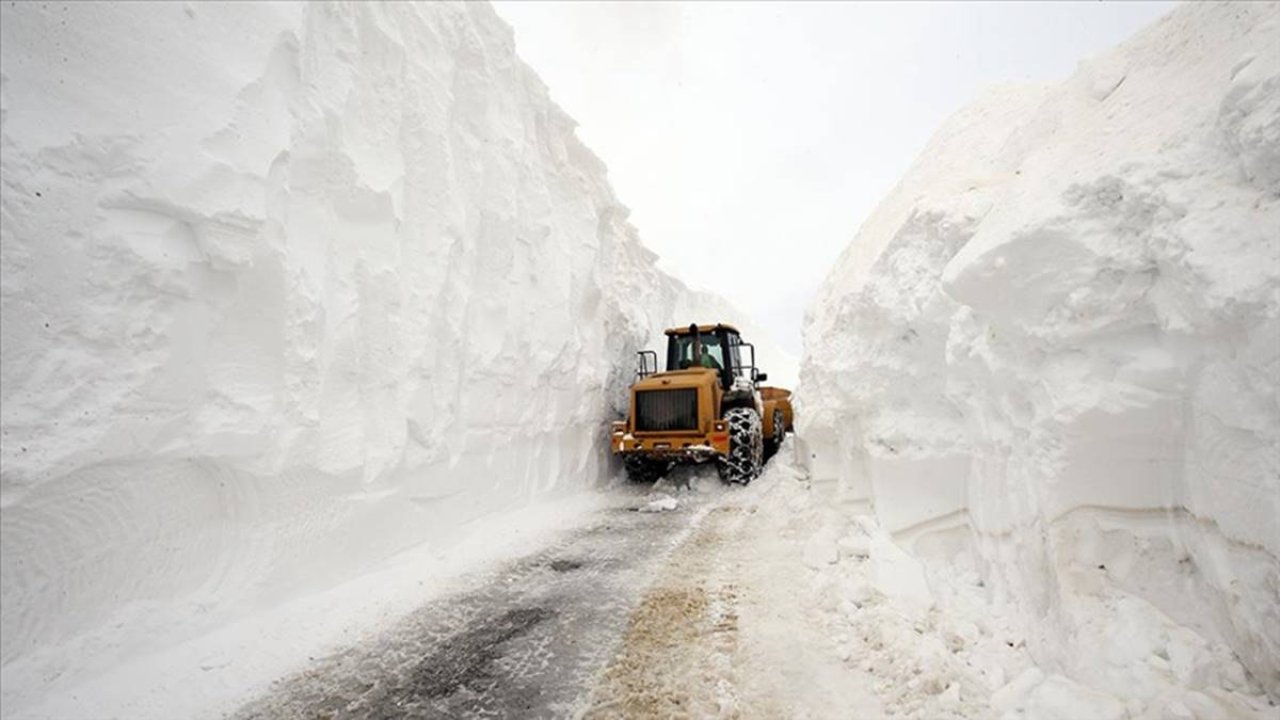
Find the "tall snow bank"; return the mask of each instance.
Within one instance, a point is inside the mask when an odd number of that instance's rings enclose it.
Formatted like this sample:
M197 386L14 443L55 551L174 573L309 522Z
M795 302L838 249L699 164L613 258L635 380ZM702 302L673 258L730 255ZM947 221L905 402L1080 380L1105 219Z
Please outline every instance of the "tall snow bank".
M534 73L515 56L510 29L485 4L5 4L2 17L2 378L3 687L5 712L20 710L61 685L367 571L405 548L448 541L457 529L478 518L593 485L606 471L602 423L621 407L637 349L702 307L697 296L657 270L605 180L605 167L583 146Z
M1159 692L1261 688L1280 697L1280 139L1280 6L1191 4L1180 8L1111 53L1085 63L1061 86L998 88L950 120L859 232L826 281L811 311L798 396L804 455L816 480L828 480L843 505L856 511L869 506L900 543L922 555L953 556L968 544L992 603L1013 607L1024 622L1029 649L1046 669L1099 690L1175 717L1201 701ZM1230 646L1252 679L1229 659L1209 660L1212 643ZM1139 605L1164 621L1126 621ZM1198 645L1175 640L1184 631L1202 639Z

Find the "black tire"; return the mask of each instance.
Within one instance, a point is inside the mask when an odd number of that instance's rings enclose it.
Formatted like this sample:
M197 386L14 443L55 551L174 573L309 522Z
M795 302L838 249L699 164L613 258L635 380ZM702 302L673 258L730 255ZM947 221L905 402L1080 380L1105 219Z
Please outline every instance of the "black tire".
M746 485L760 474L763 463L763 451L762 424L759 416L753 408L735 408L725 412L725 420L729 424L730 446L729 453L718 459L717 466L721 480Z
M624 465L629 481L640 483L653 483L665 475L670 466L670 462L655 459L639 455L625 455L624 460Z
M781 446L786 434L784 414L780 409L773 410L773 431L770 437L765 440L764 447L765 452L764 456L766 460L773 457Z

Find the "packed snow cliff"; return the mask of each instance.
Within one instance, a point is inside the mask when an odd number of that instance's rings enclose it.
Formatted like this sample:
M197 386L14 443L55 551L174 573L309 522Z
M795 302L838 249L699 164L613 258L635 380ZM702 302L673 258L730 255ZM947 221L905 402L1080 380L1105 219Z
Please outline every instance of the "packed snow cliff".
M1241 697L1280 696L1280 69L1280 6L1242 3L1184 5L1113 52L1086 62L1062 85L996 89L951 119L863 227L830 274L811 310L797 400L804 459L849 515L866 511L935 576L923 600L940 600L939 568L971 566L992 613L1009 609L1040 669L1019 679L987 674L988 691L1004 689L994 710L1053 716L1055 697L1096 698L1066 715L1213 716L1248 709Z
M660 273L606 182L604 165L581 144L535 74L515 56L510 29L484 4L3 4L0 80L3 303L2 563L3 698L6 714L26 711L111 667L365 572L409 547L446 543L468 521L595 485L608 471L602 425L624 407L636 349L651 344L667 324L729 320L727 306ZM126 689L119 704L60 707L54 714L129 708Z

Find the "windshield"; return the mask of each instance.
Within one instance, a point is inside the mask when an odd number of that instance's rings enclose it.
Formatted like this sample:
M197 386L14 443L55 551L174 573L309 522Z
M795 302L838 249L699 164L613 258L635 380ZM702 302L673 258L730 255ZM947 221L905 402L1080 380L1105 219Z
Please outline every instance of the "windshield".
M669 348L667 367L669 371L701 366L718 370L723 370L726 366L723 351L719 336L710 333L700 335L701 349L700 357L695 358L693 353L694 347L694 335L684 335L672 336Z

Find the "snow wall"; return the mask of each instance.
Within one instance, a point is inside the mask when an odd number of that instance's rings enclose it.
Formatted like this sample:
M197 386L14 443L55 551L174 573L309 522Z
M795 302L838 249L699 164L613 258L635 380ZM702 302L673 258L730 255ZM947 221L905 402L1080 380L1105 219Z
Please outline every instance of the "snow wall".
M1114 51L1085 63L1060 86L998 88L949 120L866 223L832 270L810 311L798 398L803 460L853 514L870 508L899 543L923 557L973 556L993 604L1013 606L1029 629L1028 646L1039 663L1088 684L1130 697L1143 681L1116 669L1117 657L1142 645L1077 602L1105 583L1139 597L1206 637L1226 643L1271 697L1280 696L1280 197L1280 11L1275 4L1189 5L1180 8ZM1214 686L1215 679L1193 676L1189 660L1174 670L1185 687Z
M624 410L636 349L654 343L664 325L737 319L721 299L694 292L658 271L607 183L603 164L583 146L534 73L515 56L511 30L485 4L3 4L0 83L3 265L2 622L5 713L37 700L52 677L63 683L357 575L409 547L449 542L452 531L478 518L596 485L610 473L604 425Z

